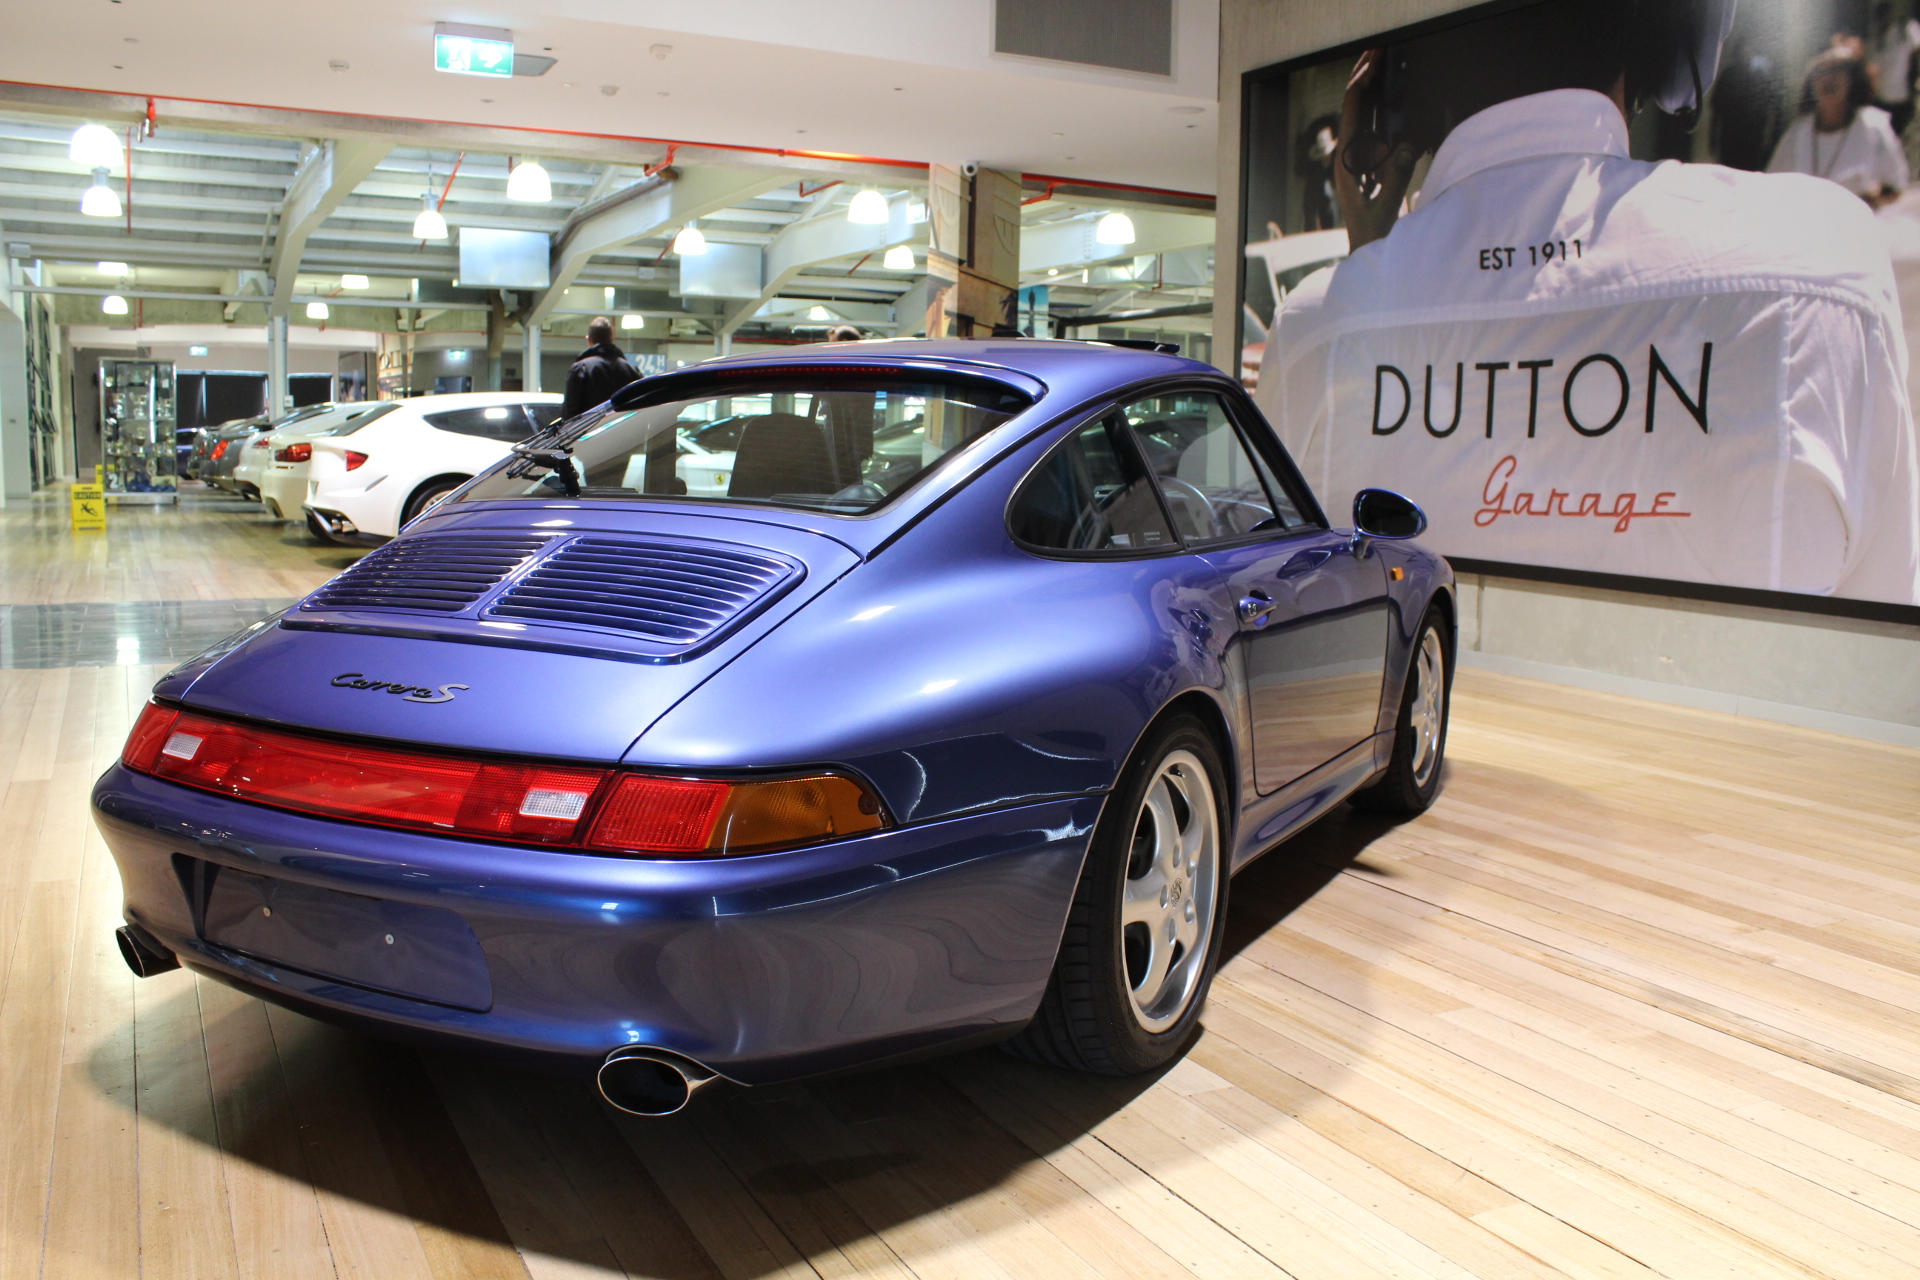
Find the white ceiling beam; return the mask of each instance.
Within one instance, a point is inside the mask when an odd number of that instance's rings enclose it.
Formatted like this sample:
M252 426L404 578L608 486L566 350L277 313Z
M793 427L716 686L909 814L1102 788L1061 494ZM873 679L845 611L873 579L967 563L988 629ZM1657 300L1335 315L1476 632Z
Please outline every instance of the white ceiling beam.
M1216 223L1212 216L1132 208L1127 213L1135 228L1135 241L1126 245L1099 244L1095 239L1099 216L1023 227L1021 239L1020 268L1021 274L1053 268L1075 269L1099 262L1214 244Z
M917 201L909 194L889 200L887 222L878 224L859 224L848 221L842 208L822 209L819 215L796 221L779 232L762 251L759 295L747 306L729 308L720 332L731 333L809 267L825 262L884 252L886 248L921 237L920 224L911 223L908 210Z
M288 315L292 305L294 280L308 239L392 148L392 142L368 137L326 141L310 154L287 189L267 271L274 282L272 317Z
M750 170L688 168L664 170L657 178L636 185L576 211L564 229L555 236L551 253L549 287L537 295L526 315L525 324L540 324L558 303L564 292L595 253L668 230L758 196L791 180L792 175L764 169Z
M540 132L534 144L527 129L174 99L167 99L164 114L166 127L187 130L204 129L254 137L364 139L384 144L501 156L526 153L534 145L543 159L568 159L642 167L660 163L666 146L657 140ZM869 181L896 187L925 183L925 166L914 164L879 164L835 157L814 157L773 150L676 143L677 163L684 167L722 167L785 174L785 185L800 177ZM148 100L144 96L0 81L0 108L73 119L134 123L145 118Z

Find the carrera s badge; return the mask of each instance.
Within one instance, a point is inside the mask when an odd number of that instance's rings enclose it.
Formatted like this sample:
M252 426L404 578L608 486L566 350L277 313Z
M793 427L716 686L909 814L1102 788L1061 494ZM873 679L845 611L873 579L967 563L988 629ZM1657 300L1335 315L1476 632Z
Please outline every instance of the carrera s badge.
M393 681L367 679L363 673L354 672L337 675L331 682L333 687L358 689L372 691L381 690L415 703L443 703L453 700L455 690L466 690L471 686L455 683L432 687L411 685Z

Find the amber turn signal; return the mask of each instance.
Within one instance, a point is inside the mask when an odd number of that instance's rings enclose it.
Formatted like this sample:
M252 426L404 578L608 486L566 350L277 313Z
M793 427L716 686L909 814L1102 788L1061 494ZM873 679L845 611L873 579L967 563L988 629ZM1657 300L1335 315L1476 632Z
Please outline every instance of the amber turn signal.
M738 783L626 775L606 802L586 844L591 848L688 856L721 856L773 851L868 832L886 826L877 799L852 778L834 773L813 776Z

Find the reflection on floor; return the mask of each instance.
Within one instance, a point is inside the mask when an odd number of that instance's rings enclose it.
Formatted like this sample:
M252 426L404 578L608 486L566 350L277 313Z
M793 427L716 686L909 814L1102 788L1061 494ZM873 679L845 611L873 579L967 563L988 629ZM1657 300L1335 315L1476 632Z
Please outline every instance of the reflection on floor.
M136 982L113 951L120 887L84 806L160 665L0 671L0 1054L0 1276L493 1278L858 1276L1026 1277L1842 1277L1920 1277L1920 751L1469 672L1461 680L1447 789L1431 814L1398 827L1339 812L1235 881L1228 958L1192 1051L1160 1077L1116 1082L1038 1068L989 1051L849 1078L704 1098L684 1116L648 1123L608 1114L583 1086L368 1041L181 972ZM28 567L35 592L67 598L122 568L47 534ZM171 530L157 517L125 545L158 564L185 560L208 525L195 516ZM278 573L297 574L275 528L241 515L218 539L260 541Z
M176 662L190 657L262 618L291 606L295 599L241 599L28 605L0 605L0 668L56 668Z

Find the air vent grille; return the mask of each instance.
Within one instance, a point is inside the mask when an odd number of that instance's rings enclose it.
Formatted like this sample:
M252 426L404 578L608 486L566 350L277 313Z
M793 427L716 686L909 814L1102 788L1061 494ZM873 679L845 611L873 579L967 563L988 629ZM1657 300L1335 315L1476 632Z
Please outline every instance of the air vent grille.
M367 609L454 613L467 609L533 555L549 540L545 535L467 535L402 539L369 555L307 599L302 609L360 610Z
M488 616L595 628L633 634L675 646L691 646L709 638L797 575L797 568L785 561L744 551L696 545L582 536L561 547L517 581L483 612Z

